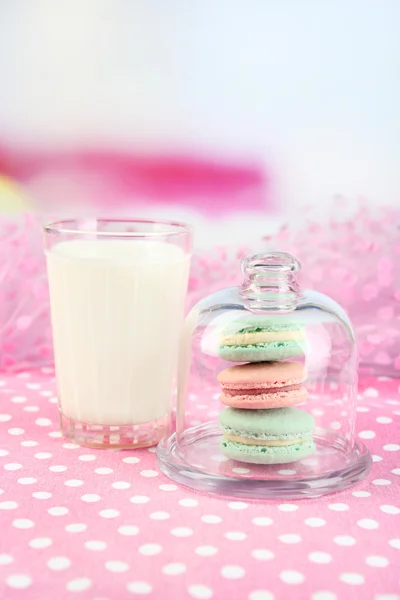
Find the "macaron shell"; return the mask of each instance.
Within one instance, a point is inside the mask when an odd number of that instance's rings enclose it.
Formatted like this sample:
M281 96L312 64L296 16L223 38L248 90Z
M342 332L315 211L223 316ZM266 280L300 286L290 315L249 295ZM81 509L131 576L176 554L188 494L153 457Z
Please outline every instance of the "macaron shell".
M269 362L260 362L234 366L225 369L218 374L217 378L223 389L250 389L280 387L302 383L306 379L307 373L304 365L297 362L277 362L271 361Z
M221 428L229 433L251 437L258 437L261 439L276 438L281 439L304 437L309 437L313 432L315 425L315 421L313 416L307 412L298 408L288 407L254 411L227 407L219 414L219 421Z
M307 440L302 442L286 446L265 446L247 445L231 441L223 437L220 444L220 448L223 454L229 458L237 461L256 464L284 464L291 463L302 460L312 455L317 450L311 437Z
M220 346L219 351L220 358L229 362L253 362L280 361L296 357L304 356L305 352L305 342L301 344L289 341L285 342L273 342L256 345L242 346Z
M262 393L255 395L248 395L232 396L225 393L221 393L220 400L225 406L229 406L234 408L251 410L258 409L269 409L294 406L300 404L306 400L308 395L306 388L303 385L300 389L280 392L278 391L271 393Z

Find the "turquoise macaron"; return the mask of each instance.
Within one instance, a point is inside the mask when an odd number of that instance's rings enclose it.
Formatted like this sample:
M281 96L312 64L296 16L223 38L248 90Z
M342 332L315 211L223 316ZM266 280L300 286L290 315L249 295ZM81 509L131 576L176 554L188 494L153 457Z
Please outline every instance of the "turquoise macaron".
M265 464L280 464L289 463L301 460L313 454L316 449L312 436L315 426L314 416L298 408L290 407L262 410L246 410L229 407L220 412L219 423L223 433L220 447L223 454L234 460L250 463Z
M254 316L236 319L221 331L219 351L220 358L230 362L253 362L276 361L297 357L304 356L306 352L306 342L304 329L301 323L292 318L264 316Z

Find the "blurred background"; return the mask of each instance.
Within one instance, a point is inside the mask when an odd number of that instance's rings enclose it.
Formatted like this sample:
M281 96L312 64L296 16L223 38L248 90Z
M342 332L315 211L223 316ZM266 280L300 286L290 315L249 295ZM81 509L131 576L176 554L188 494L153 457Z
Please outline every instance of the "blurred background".
M301 214L305 205L317 206L322 214L336 193L351 198L363 197L376 206L399 204L400 174L400 0L95 0L1 0L0 11L0 208L4 211L33 207L45 214L75 214L81 211L182 219L196 224L197 247L251 241Z

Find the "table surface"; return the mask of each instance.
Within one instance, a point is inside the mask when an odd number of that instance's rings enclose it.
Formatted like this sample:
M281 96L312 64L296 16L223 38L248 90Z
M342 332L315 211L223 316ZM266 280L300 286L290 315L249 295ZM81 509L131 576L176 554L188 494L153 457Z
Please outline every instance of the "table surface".
M0 517L2 534L0 538L0 598L39 600L69 599L92 600L123 600L127 598L153 598L237 600L309 599L316 600L400 600L400 410L399 381L382 378L362 380L358 410L357 435L366 442L374 456L373 471L366 480L349 490L320 499L285 502L245 502L198 494L174 484L159 472L153 449L136 451L96 451L82 448L60 439L53 372L47 369L41 371L0 376Z

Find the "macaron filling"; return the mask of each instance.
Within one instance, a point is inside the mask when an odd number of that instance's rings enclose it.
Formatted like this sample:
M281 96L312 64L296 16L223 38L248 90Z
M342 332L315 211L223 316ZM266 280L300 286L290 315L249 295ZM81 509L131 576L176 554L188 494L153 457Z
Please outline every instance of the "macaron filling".
M222 339L221 344L225 346L250 345L258 344L266 342L293 341L303 340L304 336L302 331L270 331L258 330L256 331L252 331L240 332L227 336Z
M299 437L295 439L285 439L287 440L279 439L256 439L242 435L233 435L224 433L224 438L230 441L247 445L266 446L275 447L284 446L288 446L293 444L297 444L305 442L308 438Z
M285 386L267 387L262 387L250 389L244 387L236 389L231 389L224 387L222 392L227 396L241 396L256 395L272 393L292 391L300 390L302 388L302 384L296 384L292 385Z

